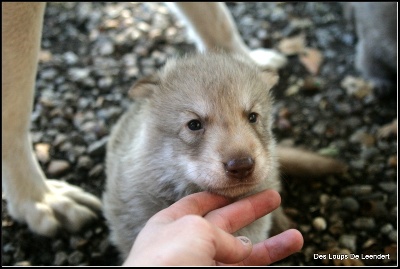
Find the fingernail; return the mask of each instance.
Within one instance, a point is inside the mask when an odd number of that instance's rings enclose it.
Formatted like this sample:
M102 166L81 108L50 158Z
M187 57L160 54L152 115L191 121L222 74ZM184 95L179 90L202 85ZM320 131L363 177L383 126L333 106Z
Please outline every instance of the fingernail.
M238 236L240 237L236 237L243 242L242 243L246 245L251 244L251 240L248 238L244 236Z

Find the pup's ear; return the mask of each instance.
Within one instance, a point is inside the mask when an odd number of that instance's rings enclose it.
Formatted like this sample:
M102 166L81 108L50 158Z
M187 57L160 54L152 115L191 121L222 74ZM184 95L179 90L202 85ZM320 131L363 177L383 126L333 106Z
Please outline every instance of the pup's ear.
M153 92L157 90L160 81L158 75L152 75L142 78L135 82L128 92L128 96L132 99L139 99L146 98L150 97L153 93Z
M271 88L277 84L279 80L279 76L277 72L269 70L265 70L264 72L263 70L261 76L263 81Z

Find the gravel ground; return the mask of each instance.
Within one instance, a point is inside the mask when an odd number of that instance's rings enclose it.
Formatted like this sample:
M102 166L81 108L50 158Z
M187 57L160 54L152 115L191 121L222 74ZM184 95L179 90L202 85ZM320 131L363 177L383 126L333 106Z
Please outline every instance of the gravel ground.
M397 265L397 135L384 133L381 127L392 122L397 116L397 99L395 95L385 99L377 99L369 88L356 83L363 83L353 66L356 39L351 25L345 23L341 6L336 3L233 3L229 6L246 43L252 48L265 47L278 47L290 54L289 63L280 73L282 79L275 89L276 103L274 128L278 139L284 143L300 146L337 157L349 165L349 172L344 175L311 180L284 178L283 204L288 215L295 221L305 240L303 250L275 265ZM161 3L51 3L47 7L41 54L31 131L34 145L44 170L49 178L55 178L75 184L96 195L101 195L105 178L104 167L105 146L111 127L129 104L126 92L135 80L154 71L165 63L168 57L195 50L193 44L186 38L184 25L173 18ZM46 238L30 233L25 225L17 223L8 216L4 198L2 204L2 265L119 265L117 251L108 243L108 230L102 218L77 234L61 233L55 238ZM304 33L305 45L311 52L306 55L289 52L300 33ZM389 254L391 259L339 259L335 254L347 254L351 255ZM326 259L316 258L315 254L326 255ZM321 58L322 62L317 74L316 69Z

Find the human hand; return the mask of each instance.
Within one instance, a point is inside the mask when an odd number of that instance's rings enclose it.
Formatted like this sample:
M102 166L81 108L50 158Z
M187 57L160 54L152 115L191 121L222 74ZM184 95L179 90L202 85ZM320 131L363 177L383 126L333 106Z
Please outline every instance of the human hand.
M201 266L232 264L239 265L268 265L284 258L300 250L303 244L303 238L299 231L292 229L254 245L245 237L235 237L231 234L277 208L280 203L280 196L275 190L266 190L230 204L230 199L206 192L196 193L185 197L163 210L154 215L147 223L138 236L124 265L125 266L153 266L157 265L170 266L188 265Z

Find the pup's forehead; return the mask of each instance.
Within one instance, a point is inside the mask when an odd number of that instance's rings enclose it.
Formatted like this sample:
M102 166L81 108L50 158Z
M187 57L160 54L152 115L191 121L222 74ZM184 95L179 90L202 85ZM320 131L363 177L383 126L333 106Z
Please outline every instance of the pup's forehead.
M226 55L214 54L200 55L194 57L190 57L178 60L169 61L161 73L161 82L169 94L180 94L188 97L212 100L234 99L245 100L268 91L268 86L262 78L261 71L252 64Z
M255 110L264 113L270 108L271 101L269 89L275 82L270 83L264 79L263 74L256 66L251 63L230 56L217 54L209 54L195 56L182 59L169 61L159 74L160 91L153 96L153 98L159 110L166 111L176 114L189 111L194 113L203 118L218 117L227 117L234 118L241 117L245 114Z

